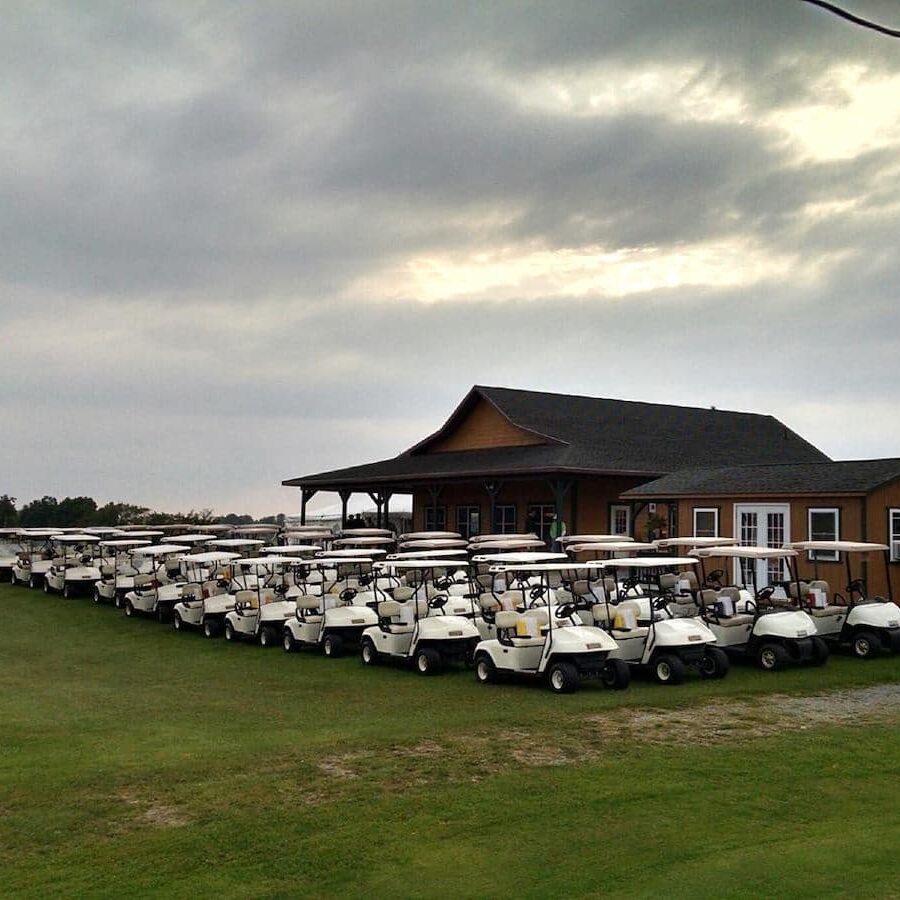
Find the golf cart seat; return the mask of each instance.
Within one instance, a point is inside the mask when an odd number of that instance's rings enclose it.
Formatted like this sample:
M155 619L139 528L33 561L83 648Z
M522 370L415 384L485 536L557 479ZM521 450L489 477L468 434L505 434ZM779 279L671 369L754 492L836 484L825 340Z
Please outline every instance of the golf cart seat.
M501 610L501 606L497 599L493 594L487 592L480 594L479 601L479 605L481 609L490 612L497 612Z
M616 608L613 604L608 605L605 603L594 603L591 608L592 619L596 623L610 626L615 619L616 612Z
M203 597L202 586L197 583L189 583L182 586L181 593L181 599L183 602L187 602L199 600Z
M101 575L103 578L107 578L112 577L115 573L115 567L111 565L105 565L100 568Z
M533 635L520 633L520 629L526 629L529 623L525 617L510 611L501 611L496 614L495 622L498 632L498 638L501 642L514 647L536 647L543 646L545 639Z
M617 605L613 624L612 635L618 639L629 639L646 637L649 632L649 627L636 625L640 614L640 605L631 601L623 601Z
M678 576L672 573L664 573L658 577L658 583L660 588L665 591L674 591L676 587L678 579Z
M394 600L388 600L379 602L377 611L382 629L394 634L407 633L412 631L414 627L412 623L397 622L391 621L402 614L403 608L402 604Z
M810 607L805 610L811 617L829 617L844 614L847 612L847 607L834 604L829 604L821 608Z
M261 592L260 599L261 604L264 605L270 604L275 602L279 599L277 594L272 590L268 588Z
M134 577L134 589L139 592L148 590L152 590L156 577L154 574L141 574Z
M406 586L402 586L394 588L393 595L394 599L399 603L405 602L411 599L415 592L413 588Z
M320 622L323 616L320 610L323 600L317 597L308 595L302 595L296 599L296 605L303 621L310 623Z
M246 609L258 610L259 606L259 599L255 591L251 590L239 590L235 595L235 600L236 606Z
M754 619L752 615L744 613L735 613L734 615L728 616L720 616L715 623L723 627L731 627L749 625L753 623Z
M211 597L223 592L223 589L219 587L218 581L207 581L202 583L202 594L204 598Z

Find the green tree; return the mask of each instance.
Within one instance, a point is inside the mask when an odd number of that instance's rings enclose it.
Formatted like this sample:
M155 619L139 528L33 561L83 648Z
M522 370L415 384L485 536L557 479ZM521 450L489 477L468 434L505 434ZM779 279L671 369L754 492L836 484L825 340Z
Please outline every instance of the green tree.
M75 526L89 526L95 524L95 518L97 510L96 501L92 498L84 496L67 497L60 501L58 507L58 520L54 524L62 527Z
M19 513L19 524L24 527L58 526L62 524L58 519L58 500L54 497L46 495L39 500L34 500L23 506Z
M16 508L16 498L4 494L0 496L0 527L10 527L18 524L18 512Z

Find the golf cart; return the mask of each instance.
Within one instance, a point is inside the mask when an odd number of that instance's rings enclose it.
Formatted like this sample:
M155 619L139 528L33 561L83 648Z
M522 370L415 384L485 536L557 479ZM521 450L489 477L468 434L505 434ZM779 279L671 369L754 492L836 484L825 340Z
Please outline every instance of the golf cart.
M449 660L470 660L480 636L475 624L469 618L453 615L429 615L447 602L446 595L437 594L427 600L418 597L406 600L384 599L377 603L377 624L364 630L360 643L362 660L365 665L375 665L383 659L392 659L412 663L419 673L424 675L437 674ZM380 572L411 576L417 584L434 580L436 570L443 571L447 562L440 560L409 560L405 559L375 564L374 569L377 577Z
M397 539L399 546L411 541L416 540L432 540L449 539L458 540L462 537L460 533L447 531L423 531L419 532L412 532L399 535Z
M262 647L275 646L281 642L284 625L296 610L296 600L286 597L290 586L285 571L298 563L295 557L271 555L267 556L237 559L233 563L234 574L231 585L236 588L234 608L227 612L224 619L224 637L231 642L243 639L257 640Z
M0 528L0 579L10 581L13 569L23 548L18 537L20 530L16 528Z
M430 551L435 550L454 550L465 553L469 544L463 539L457 538L430 538L428 539L412 539L405 542L398 547L402 552L418 552L421 558L429 555Z
M216 637L223 633L225 614L234 609L235 597L229 590L231 572L227 565L240 558L239 554L219 551L183 555L180 559L180 569L186 582L181 591L181 599L173 605L171 622L174 630L179 631L186 627L199 628L208 639Z
M478 642L474 658L476 677L481 684L496 681L501 674L544 679L555 693L570 693L577 689L581 679L595 676L612 689L624 689L630 684L630 672L627 664L614 655L619 648L616 642L604 629L584 624L578 616L575 603L545 604L534 599L523 611L502 610L494 613L495 637ZM503 564L492 567L494 573L508 575L527 573L529 582L539 581L544 588L540 597L548 597L552 594L551 577L590 569L591 565L558 561L546 563L515 564L515 568Z
M703 568L702 584L708 584L704 561L711 558L737 560L744 584L717 591L706 589L700 591L699 601L701 616L721 647L731 655L753 659L764 671L773 671L794 663L826 664L828 657L828 648L824 640L818 636L814 619L800 607L798 596L789 597L782 584L770 584L757 589L757 561L764 561L770 566L777 582L783 573L782 565L797 556L797 551L789 548L774 548L757 546L697 547L690 554L699 559ZM747 588L748 572L750 584L749 593Z
M834 645L848 647L856 658L874 658L883 650L900 653L900 609L894 600L890 568L890 547L881 544L843 541L801 541L785 545L800 552L809 552L813 557L815 579L807 583L800 580L795 572L795 593L800 596L815 624L817 634L827 642ZM850 557L878 552L883 558L888 589L888 598L879 597L868 600L864 579L855 577ZM817 553L844 554L846 570L846 595L832 591L827 581L818 578L818 562Z
M26 584L31 588L36 588L42 585L45 576L52 564L53 558L50 545L51 537L61 534L60 530L44 529L23 529L18 532L21 549L10 571L10 583L15 584Z
M45 574L43 586L46 593L55 592L61 593L66 597L82 594L90 593L94 585L101 577L100 569L94 557L94 551L102 538L88 534L66 534L54 536L51 540L54 554L50 567Z
M134 577L140 573L134 566L134 561L128 551L151 545L150 541L138 538L124 537L110 540L104 540L99 543L99 565L101 577L94 586L93 597L95 603L112 602L119 606L125 593L134 588Z
M182 587L185 583L180 577L179 562L180 557L192 550L188 545L166 544L161 543L133 549L128 553L132 558L132 565L140 574L134 575L134 587L122 598L122 607L127 617L138 615L155 615L160 622L167 622L173 607L181 598Z
M682 567L696 568L697 562L693 557L636 557L592 563L615 576L611 580L604 579L605 590L600 602L593 603L591 611L595 624L607 629L620 646L615 655L641 671L649 672L659 684L677 684L683 681L689 667L696 668L702 678L717 679L727 676L729 665L727 656L716 644L716 637L703 621L696 617L673 617L667 608L673 597L672 586L680 576L670 571ZM640 597L631 597L624 585L641 585ZM633 574L620 583L615 575L622 570Z
M303 581L297 575L302 591L296 599L295 615L285 622L282 635L283 648L288 653L310 646L320 647L325 656L338 657L347 645L358 645L363 632L367 628L378 624L378 616L375 610L377 603L376 593L360 589L373 584L372 561L366 557L351 558L341 557L336 559L321 558L300 567L302 573L318 571L322 577L315 585L328 584L329 591L315 593L306 590ZM331 575L334 570L340 577L332 581Z

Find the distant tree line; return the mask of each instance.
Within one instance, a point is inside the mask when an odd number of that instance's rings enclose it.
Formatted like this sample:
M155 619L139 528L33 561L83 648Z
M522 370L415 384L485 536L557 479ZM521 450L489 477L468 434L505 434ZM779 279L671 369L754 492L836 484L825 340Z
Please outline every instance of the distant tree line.
M257 522L252 515L231 513L223 516L215 516L211 509L191 510L187 512L166 513L127 503L109 502L101 506L92 498L83 496L60 499L50 496L45 496L18 507L16 498L3 493L0 497L0 527L20 526L25 527L53 526L58 527L116 526L126 524L162 525L177 523L242 525ZM262 524L284 524L285 516L281 513L257 520Z

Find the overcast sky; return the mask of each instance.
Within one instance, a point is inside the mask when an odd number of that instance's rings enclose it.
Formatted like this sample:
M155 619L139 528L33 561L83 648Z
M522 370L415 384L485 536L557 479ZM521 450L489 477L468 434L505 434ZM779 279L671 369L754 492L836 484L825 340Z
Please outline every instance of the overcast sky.
M900 455L900 43L793 0L587 0L580 2L123 2L5 0L0 44L0 489L24 501L43 494L86 494L170 509L202 507L259 514L297 510L300 492L279 487L281 479L394 455L437 427L473 382L773 413L836 458ZM899 27L897 0L845 0L853 10Z

